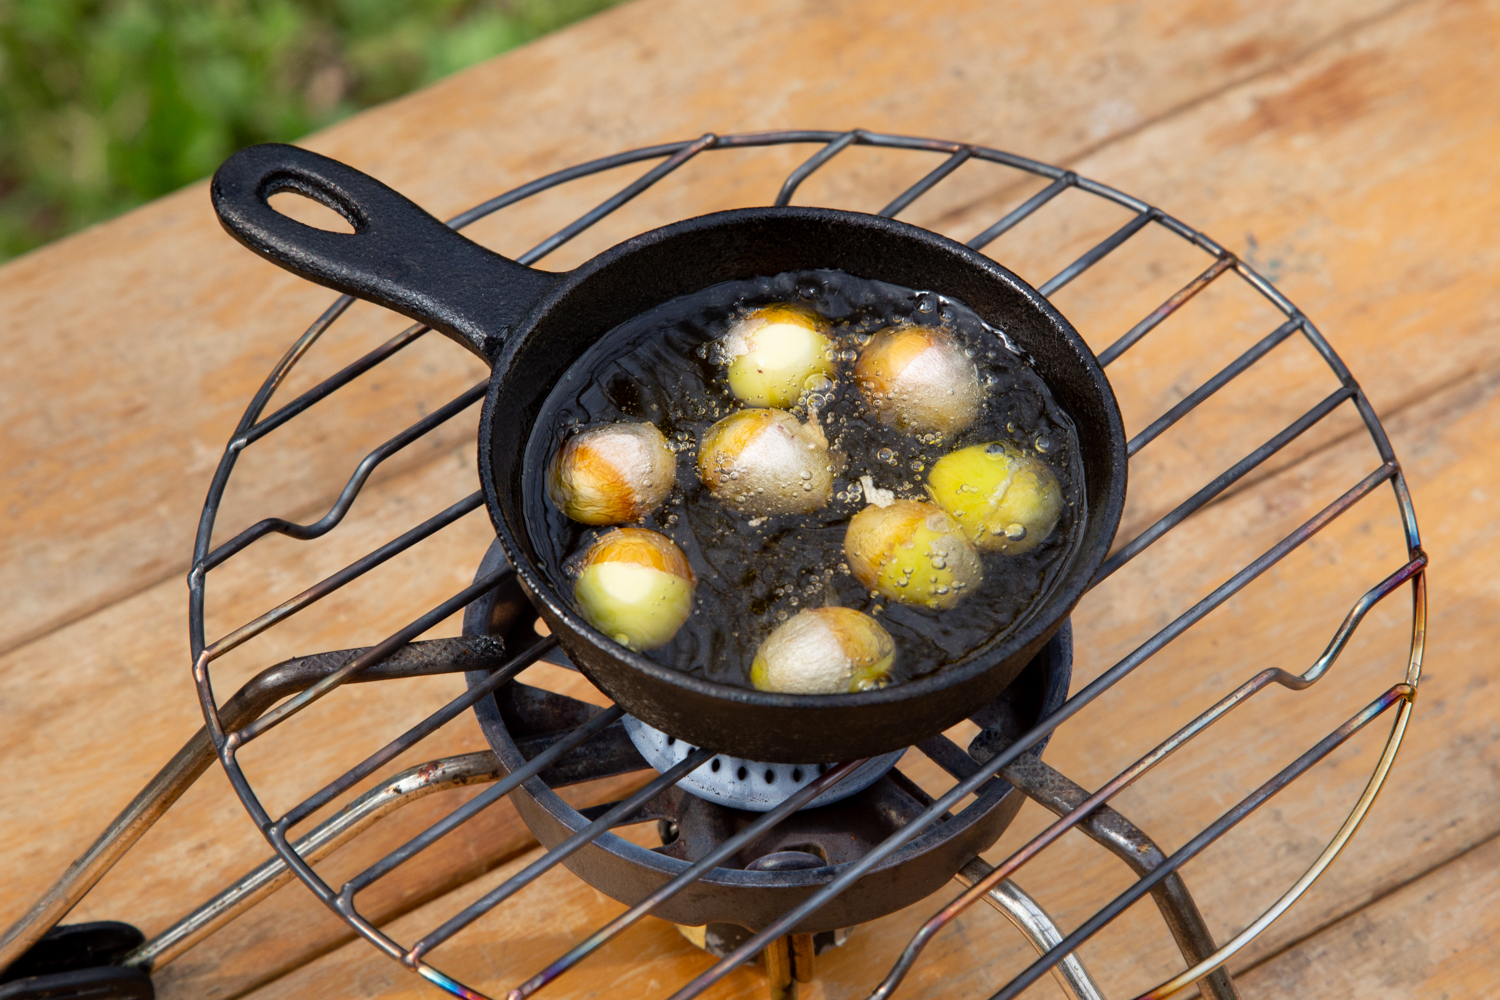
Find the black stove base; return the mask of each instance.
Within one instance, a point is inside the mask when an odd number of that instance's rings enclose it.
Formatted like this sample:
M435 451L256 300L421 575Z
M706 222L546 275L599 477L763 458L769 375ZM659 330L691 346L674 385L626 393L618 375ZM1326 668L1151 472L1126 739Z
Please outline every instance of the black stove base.
M896 768L860 793L836 803L794 813L653 911L656 916L690 928L726 924L757 931L812 894L925 809L932 799ZM992 845L1018 813L1024 796L997 778L980 787L969 806L913 839L792 931L796 934L817 934L851 927L899 910L942 888L963 865ZM670 787L624 819L620 825L657 821L665 843L650 850L607 832L563 862L580 878L619 901L633 905L760 817ZM589 824L593 810L576 811L555 793L556 786L647 768L616 722L543 775L523 783L510 797L533 834L549 850ZM564 730L577 726L599 709L513 682L475 706L483 732L507 773L519 767ZM1066 699L1072 664L1071 628L1065 625L1000 696L971 717L990 740L1014 738ZM518 585L500 588L468 609L464 634L497 634L523 645L536 616ZM495 545L478 571L486 575L504 563ZM473 674L469 683L483 682L485 674ZM1030 751L1039 756L1045 741Z

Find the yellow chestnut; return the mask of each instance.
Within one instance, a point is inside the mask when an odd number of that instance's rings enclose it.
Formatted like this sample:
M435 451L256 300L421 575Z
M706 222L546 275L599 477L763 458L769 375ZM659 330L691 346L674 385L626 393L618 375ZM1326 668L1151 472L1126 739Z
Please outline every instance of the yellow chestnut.
M953 336L940 329L900 325L877 331L863 349L855 365L855 379L865 398L882 423L915 433L932 432L951 434L963 430L976 420L982 396L976 366Z
M659 647L670 641L690 615L696 579L683 552L668 537L644 528L619 528L604 534L588 549L580 563L574 589L576 604L589 623L618 643L636 651Z
M778 627L758 648L751 667L751 681L758 690L802 694L830 694L868 690L885 684L895 660L895 643L889 634L875 619L856 610L839 607L805 609Z
M548 497L568 517L589 525L606 525L638 520L659 505L667 496L675 481L676 458L660 431L652 423L615 423L590 427L568 439L555 456L548 473Z
M788 411L771 408L752 408L738 411L710 426L699 446L698 466L701 479L717 499L742 512L755 516L810 512L826 505L832 493L833 469L826 438L816 422L802 423Z
M979 555L957 522L938 505L916 500L898 500L885 506L870 505L852 518L846 531L845 556L852 573L861 583L884 596L904 603L936 609L947 609L980 586L983 576Z
M829 324L824 318L806 309L793 305L776 304L756 309L737 321L722 340L722 356L728 360L727 383L736 397L754 406L789 407L795 405L805 391L826 385L834 367L830 357Z
M928 476L928 488L933 499L957 521L971 541L980 549L1020 555L1044 541L1057 525L1062 507L1062 494L1056 475L1046 463L1007 443L993 442L955 450L936 461Z

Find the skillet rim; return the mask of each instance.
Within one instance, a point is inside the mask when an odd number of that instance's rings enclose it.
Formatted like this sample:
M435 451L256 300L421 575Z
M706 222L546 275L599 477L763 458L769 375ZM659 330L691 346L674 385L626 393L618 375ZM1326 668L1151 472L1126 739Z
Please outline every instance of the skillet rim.
M1039 649L1068 618L1110 550L1124 510L1128 468L1123 420L1113 390L1094 354L1071 323L1029 283L993 259L946 236L901 221L871 214L819 207L785 206L732 209L691 217L634 236L599 253L569 272L552 272L558 279L536 300L496 353L479 426L477 462L487 510L503 550L528 596L576 666L598 685L592 670L566 648L573 638L590 643L596 652L688 693L731 703L798 710L847 709L912 700L972 681L995 669L1031 645ZM1110 474L1099 509L1087 512L1100 526L1093 549L1076 552L1073 565L1044 600L1056 613L1035 618L980 654L973 654L921 678L871 691L822 695L765 692L695 677L620 646L589 625L539 572L518 539L526 534L524 502L516 504L520 531L513 531L500 503L491 456L501 392L514 359L551 309L596 275L631 255L691 233L738 223L767 222L783 219L834 223L870 233L914 239L959 258L1015 292L1040 315L1080 361L1103 413ZM522 449L535 429L534 420L527 427ZM566 372L579 358L574 356L561 371Z

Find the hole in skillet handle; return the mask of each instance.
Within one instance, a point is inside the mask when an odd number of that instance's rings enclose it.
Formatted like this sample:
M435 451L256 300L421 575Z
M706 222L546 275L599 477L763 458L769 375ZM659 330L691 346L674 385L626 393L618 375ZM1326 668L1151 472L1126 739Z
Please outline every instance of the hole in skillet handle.
M287 190L273 193L267 201L276 212L311 227L324 231L351 234L356 231L352 222L341 213L330 208L321 201L304 195L299 191Z
M313 152L286 144L264 144L244 148L228 158L214 175L209 193L222 226L233 238L263 258L306 279L386 307L441 331L492 365L503 341L559 276L521 265L470 241L390 187L345 164ZM306 224L272 208L271 196L290 191L311 199L344 217L354 232L336 232Z

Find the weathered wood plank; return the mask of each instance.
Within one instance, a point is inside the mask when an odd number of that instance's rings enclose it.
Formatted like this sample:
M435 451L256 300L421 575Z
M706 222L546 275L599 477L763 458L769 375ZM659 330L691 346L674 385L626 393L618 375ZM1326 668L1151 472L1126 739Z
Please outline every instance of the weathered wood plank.
M1500 968L1500 912L1493 903L1500 890L1500 841L1492 839L1261 965L1240 979L1247 998L1296 996L1310 998L1453 998L1485 995L1494 989L1496 968Z
M1268 664L1300 669L1314 657L1363 583L1379 577L1382 554L1365 540L1394 529L1384 495L1372 499L1152 662L1121 692L1062 728L1047 759L1087 786L1095 785L1239 680ZM1400 762L1364 830L1309 896L1253 946L1239 966L1302 938L1492 834L1500 788L1475 778L1474 747L1494 747L1494 721L1500 709L1461 648L1483 640L1476 632L1496 594L1438 605L1432 621L1432 669ZM1405 610L1399 597L1377 610L1331 675L1306 694L1269 691L1120 799L1120 808L1170 850L1402 673ZM1286 792L1187 870L1188 882L1221 940L1259 913L1310 861L1367 778L1383 734L1378 727ZM457 958L439 967L473 977L472 986L500 989L528 972L540 949L561 952L569 940L617 912L591 890L564 879L502 909L454 946ZM1398 449L1413 455L1412 476L1423 485L1418 501L1443 506L1462 525L1483 502L1473 491L1494 489L1493 462L1472 462L1463 442L1496 439L1500 393L1489 383L1392 421ZM1364 469L1367 456L1351 454L1288 472L1223 504L1182 531L1184 550L1226 537L1229 525L1257 523L1272 537ZM939 939L913 976L912 995L983 995L1030 960L1025 946L979 911ZM1072 834L1017 877L1068 928L1130 883L1123 865ZM1113 992L1147 988L1182 968L1150 907L1138 907L1083 950L1084 959ZM1140 617L1158 602L1186 604L1216 581L1203 574L1156 583L1150 604L1108 598L1075 616L1081 644L1080 680L1089 678L1153 626L1155 617ZM335 981L370 983L368 996L404 995L420 988L374 950L354 945L272 985L256 996L292 996ZM858 996L937 900L868 927L826 968L828 996ZM610 961L608 977L650 976L661 990L688 977L704 961L664 928L632 932L632 954L651 954L650 969L633 969L621 958ZM1437 563L1434 590L1497 557L1493 535L1453 537L1437 526L1428 542ZM997 861L1050 819L1030 806L989 857ZM399 934L429 927L472 895L469 888L392 927ZM601 980L585 972L554 987L561 995L593 995ZM1119 590L1140 592L1164 567L1145 566ZM1180 552L1167 556L1165 566L1194 563ZM728 991L756 989L753 979Z
M0 756L10 773L0 804L1 912L7 925L48 885L202 722L189 676L182 589L171 580L8 654L0 663L0 712L29 723L0 728ZM127 919L153 935L268 856L270 850L246 816L219 768L215 765L67 919ZM369 644L466 584L492 535L486 517L478 511L298 618L248 646L238 664L226 656L215 690L228 692L263 666L305 652ZM474 486L466 447L412 474L372 487L348 522L321 543L287 543L273 560L256 561L257 552L210 579L210 609L226 631L401 531L424 512L438 510ZM447 676L346 689L308 711L309 732L248 748L247 770L269 809L284 809L461 691L462 678ZM157 975L162 995L232 996L347 941L351 932L299 886L291 886ZM487 811L459 835L372 888L367 904L372 914L397 914L476 876L535 843L508 805ZM384 821L318 865L335 879L363 868L478 791L474 787L425 798ZM486 746L468 713L364 782L360 788L422 761ZM639 779L627 777L569 790L580 804L608 801ZM555 689L601 699L578 675L550 667L538 671ZM451 621L432 634L456 632Z
M1499 416L1485 321L1495 310L1496 257L1467 219L1493 207L1482 167L1497 144L1493 106L1464 96L1493 90L1494 6L1423 3L1329 45L1279 74L1206 100L1079 161L1079 169L1150 197L1226 242L1243 229L1258 235L1239 244L1327 329L1390 420L1398 451L1407 461L1434 561L1431 669L1402 763L1350 853L1246 959L1253 962L1494 834L1494 696L1481 675L1498 597L1488 571L1498 555L1488 518ZM578 68L625 52L632 101L649 108L650 60L704 45L723 29L685 17L655 38L622 20L634 11L678 13L676 6L630 7L571 36L587 58L575 63L545 42L317 140L447 211L500 183L596 152L730 123L784 124L784 106L730 105L806 81L777 64L746 69L743 88L709 89L658 121L634 108L617 120L613 93L577 103ZM6 788L3 855L23 877L5 911L24 905L195 726L177 584L165 583L13 653L0 667L0 707L29 725L0 746L3 761L60 760ZM167 473L117 468L118 512L93 511L104 534L77 536L109 569L64 583L94 596L69 608L88 609L119 579L149 580L185 550L195 499L181 500L183 442L201 442L211 460L240 406L293 330L324 298L228 252L187 193L67 245L112 282L164 289L191 305L160 340L191 361L257 310L252 346L222 364L214 354L196 376L217 422L192 439L155 410L141 446ZM1094 785L1259 666L1309 663L1356 595L1400 561L1385 493L1143 668L1139 679L1061 731L1048 758L1080 782ZM1372 450L1323 438L1324 453L1222 503L1101 588L1079 612L1080 679L1091 677L1218 582L1202 553L1243 560L1374 466ZM1404 598L1377 611L1334 675L1307 696L1273 692L1207 741L1205 752L1166 765L1120 807L1171 848L1400 673ZM830 63L870 94L892 95L861 123L898 130L956 134L1064 159L1084 145L1078 114L1124 92L1139 107L1171 109L1154 89L1201 71L1208 34L1190 37L1167 70L1120 63L1069 78L1083 96L1040 94L981 102L937 78L908 93L879 68ZM1368 772L1376 740L1364 739L1188 870L1189 881L1221 936L1253 916L1304 867ZM215 773L152 834L79 914L160 923L262 857L265 848ZM228 628L474 486L468 447L444 454L439 444L390 476L323 548L267 547L267 569L215 575L215 629ZM1132 526L1144 523L1244 448L1251 435L1215 431L1298 413L1324 384L1311 357L1274 361L1135 462ZM227 671L241 676L282 656L371 640L462 584L484 544L481 514L452 547L427 550L274 634ZM409 367L422 392L391 380L320 425L303 450L276 451L225 520L260 510L303 463L338 471L281 501L295 511L326 495L360 452L333 429L351 418L378 435L476 373L437 343ZM1197 302L1111 370L1134 428L1268 329L1263 315L1225 299ZM251 984L304 932L328 948L339 936L296 887L217 950L186 955L163 995L230 995ZM357 710L315 741L275 746L252 774L287 802L449 692L436 686L400 702L357 691L337 704ZM1096 345L1106 343L1200 267L1168 239L1092 286L1083 278L1058 299ZM1042 68L984 79L1047 81L1091 52L1123 52L1160 29L1085 12L1097 46L1008 25L1004 41L959 18L952 65L996 66L987 50ZM614 910L573 879L532 897L583 902L541 931L555 904L509 908L460 958L482 983L503 982L518 951L526 958ZM942 939L918 971L913 993L984 995L1028 956L1007 926L982 912ZM1070 927L1125 884L1122 867L1089 844L1066 842L1018 878ZM1139 908L1084 952L1113 992L1148 986L1179 968L1151 910ZM658 991L704 961L659 926L570 987L583 993L627 982ZM703 208L760 199L772 171L749 156L721 189L704 173L632 207L614 235ZM269 988L264 995L297 995L306 985L415 990L389 961L356 944ZM39 487L24 530L53 540L76 527L53 485L76 488L94 455L127 447L106 429L94 445L50 437L44 450L77 465ZM825 990L856 993L926 912L919 906L880 925L829 962ZM985 182L911 210L914 221L972 231L992 221L1016 192ZM1021 228L994 252L1029 275L1089 244L1106 222L1058 203L1074 243L1046 253ZM1269 66L1339 14L1270 12L1220 30L1294 39L1250 68ZM554 113L557 138L526 153L522 133L483 126L520 93ZM149 244L153 227L191 251L195 270L164 287L155 262L123 271L124 247ZM886 178L898 190L908 163L872 158L807 189L807 200L833 200ZM547 232L569 206L542 205L488 224L495 244L513 250ZM709 58L694 55L682 79L754 62L750 33ZM122 538L165 552L141 510L181 535L148 574ZM894 31L950 31L899 19L895 7L875 7L866 46ZM373 310L367 324L329 347L329 371L349 355L354 339L399 328ZM39 273L49 250L23 260L40 303L64 278ZM849 91L828 90L797 110L847 114ZM1030 808L996 856L1046 820ZM118 397L161 398L148 371ZM480 830L463 850L481 856L504 832ZM85 312L64 316L67 337L99 323ZM829 40L840 15L804 12ZM274 776L273 767L297 757L306 770ZM127 405L105 394L103 424ZM451 747L473 748L476 732L456 732ZM55 409L25 425L67 424ZM584 205L604 195L603 183L576 197ZM434 121L466 128L433 138ZM74 687L51 686L61 663ZM733 989L759 991L747 972ZM176 356L151 357L168 374ZM31 604L17 618L46 618Z
M970 0L946 0L917 12L893 0L855 5L743 4L708 17L693 3L661 1L628 5L310 138L309 145L368 169L442 216L548 171L625 148L719 131L795 126L874 128L1004 142L1037 156L1065 159L1268 67L1374 13L1358 2L1265 4L1231 18L1205 3L1123 4L1005 13ZM245 402L289 342L331 297L253 258L218 230L201 183L112 222L25 256L0 270L1 449L8 502L0 535L0 561L13 569L0 606L0 648L7 648L185 569L201 493ZM481 368L463 352L423 342L392 368L401 376L371 376L317 408L294 442L282 437L246 460L268 475L225 511L225 528L271 501L286 515L325 506L367 445L344 435L355 424L380 441L481 377ZM556 256L550 266L565 267L642 228L725 206L765 203L806 148L740 157L735 171L687 169L674 185L646 196ZM633 167L477 225L476 235L511 253L529 247L640 171ZM403 324L361 305L327 337L278 399L396 332ZM875 208L853 191L895 192L925 171L921 157L872 157L858 178L817 178L804 197ZM392 461L392 471L428 460L466 435L456 427ZM971 191L963 171L952 180L955 197Z

